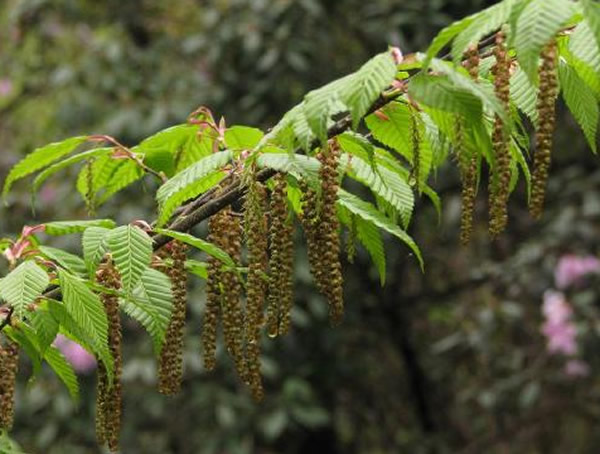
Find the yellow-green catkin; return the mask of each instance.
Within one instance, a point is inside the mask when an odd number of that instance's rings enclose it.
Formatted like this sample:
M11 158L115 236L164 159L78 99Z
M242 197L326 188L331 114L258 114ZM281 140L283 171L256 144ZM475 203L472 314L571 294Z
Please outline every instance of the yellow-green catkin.
M496 114L493 129L492 140L495 163L495 173L490 176L489 191L489 197L490 217L489 230L492 237L498 236L506 227L508 217L507 212L507 205L510 189L511 172L510 167L510 137L506 126L501 118ZM495 37L495 45L494 49L495 61L492 71L494 78L494 90L497 97L500 101L507 116L509 115L509 107L510 71L511 61L505 43L505 34L500 30Z
M187 276L185 265L187 246L182 242L173 240L164 247L166 258L172 259L172 264L166 268L166 273L170 279L173 296L173 308L171 318L165 336L159 359L158 376L159 380L158 387L160 393L173 396L180 391L183 377L183 359L185 326L187 309Z
M14 417L15 388L16 382L16 377L18 368L19 350L18 346L8 339L4 345L0 344L0 429L9 430L12 428Z
M262 183L252 180L249 185L244 206L244 220L245 234L248 251L248 272L246 286L246 315L245 319L246 351L246 357L248 372L248 380L253 396L257 400L261 400L264 395L262 380L260 372L260 348L261 328L263 324L263 313L267 289L268 243L267 196L265 187Z
M557 51L556 42L552 41L543 50L541 56L541 64L539 70L539 88L537 105L538 123L535 135L536 147L534 153L534 167L532 175L532 186L529 207L531 215L535 218L541 217L544 203L546 183L550 165L553 135L556 117L555 112L555 103L558 93L557 70Z
M462 185L461 194L461 216L460 239L461 244L466 245L470 242L473 228L473 218L477 188L477 178L478 158L477 154L473 149L469 155L465 146L464 128L463 124L464 120L462 117L457 120L456 131L456 135L459 153L458 159ZM477 46L471 46L465 54L465 66L473 80L477 82L479 75L479 68L480 58L478 52Z
M202 346L204 363L204 367L209 371L214 369L216 365L216 348L218 323L221 310L220 304L221 296L221 262L217 259L211 256L208 260L206 288L206 301L203 319L202 338ZM209 219L209 231L208 240L212 243L218 245L222 242L216 237L220 232L220 218L218 213Z
M305 187L303 198L303 215L302 222L307 240L309 260L314 278L318 289L328 300L330 311L330 318L333 324L339 323L343 316L343 282L340 259L339 224L336 208L337 194L339 188L338 177L338 165L340 153L339 143L332 139L325 148L318 153L317 158L321 164L319 172L321 187L321 197L319 206L317 195L312 189Z
M269 289L269 303L267 313L267 333L272 337L285 334L289 331L291 311L293 304L293 244L294 224L288 211L286 178L284 174L280 174L274 178L274 184L271 196L270 212L271 216L270 232Z
M98 370L97 405L96 412L96 427L99 443L107 444L111 452L117 452L118 450L122 411L122 387L121 383L122 367L122 334L119 307L118 296L102 292L101 297L108 320L108 345L113 361L113 382L111 387L106 370L103 364L99 361ZM110 258L99 266L96 276L97 282L109 290L118 290L120 286L120 277Z

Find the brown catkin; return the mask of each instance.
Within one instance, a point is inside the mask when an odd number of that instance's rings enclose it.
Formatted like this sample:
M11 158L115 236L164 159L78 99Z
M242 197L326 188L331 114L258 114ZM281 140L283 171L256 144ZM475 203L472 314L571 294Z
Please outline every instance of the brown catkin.
M100 297L106 313L108 322L108 343L113 362L113 382L111 386L108 379L108 375L103 363L99 362L98 371L97 405L96 414L96 425L97 435L100 443L107 443L110 451L118 452L119 437L121 426L122 402L122 387L121 383L122 367L122 336L118 296L106 293L102 293ZM97 282L106 288L112 290L118 290L120 286L120 276L109 257L105 262L100 265L96 274Z
M222 316L224 340L227 351L234 361L235 367L238 375L245 383L249 383L244 348L245 337L244 328L244 315L241 298L242 285L238 275L235 270L224 270L221 262L211 259L209 263L207 286L207 305L205 315L203 338L205 361L208 370L214 367L216 347L216 317L220 308ZM209 222L209 240L222 249L238 264L241 259L241 250L242 228L239 216L231 211L231 207L226 207L212 217Z
M321 200L320 211L317 199L317 194L311 189L304 187L303 206L303 217L302 221L308 246L309 263L318 289L327 299L329 304L331 321L335 324L339 323L343 315L343 280L341 271L339 235L338 233L339 225L336 208L338 186L338 165L340 153L339 145L335 140L331 140L328 144L316 157L321 163L319 174L321 185Z
M508 131L502 119L496 114L492 136L492 142L495 161L495 173L490 175L489 192L490 219L489 230L492 237L496 236L504 230L507 223L507 205L510 189L511 172L510 167L510 147ZM509 94L510 84L510 69L511 61L505 43L505 34L500 30L496 35L495 40L494 54L496 60L492 70L494 77L494 90L497 97L500 101L505 112L509 116L510 100Z
M267 315L267 328L269 336L282 335L289 331L291 311L293 304L293 244L294 224L288 213L287 196L287 185L285 175L280 174L274 178L274 184L270 206L271 220L269 236L270 240L269 283L269 303Z
M456 126L456 138L458 154L458 159L462 185L461 194L461 217L460 240L461 244L466 245L470 242L473 228L473 217L477 188L478 157L476 151L472 149L469 154L465 143L463 118L459 116ZM479 56L477 46L471 46L465 54L465 66L471 77L476 82L479 75Z
M15 388L17 371L18 369L19 349L17 345L8 339L4 345L0 345L0 429L9 430L12 428L14 416Z
M558 93L557 70L557 53L556 42L552 41L543 50L541 56L541 64L539 70L539 88L537 105L538 123L535 135L536 145L534 156L534 167L532 175L532 186L529 207L531 215L535 218L539 218L543 211L546 183L550 166L553 134L556 119L555 110L555 103Z
M165 336L159 359L158 375L159 379L158 387L160 393L167 395L176 395L180 390L183 377L183 358L185 325L187 308L187 276L185 265L187 246L182 242L175 240L163 247L165 257L172 259L172 264L166 268L166 273L170 279L173 296L173 308L171 318Z
M263 312L267 287L266 279L268 262L268 234L267 211L267 196L265 187L262 183L252 180L249 185L244 207L244 224L248 253L248 273L246 285L246 293L247 297L246 304L245 332L247 341L246 348L246 357L248 372L248 380L253 396L257 400L261 400L264 394L260 369L260 345L261 329L263 322Z

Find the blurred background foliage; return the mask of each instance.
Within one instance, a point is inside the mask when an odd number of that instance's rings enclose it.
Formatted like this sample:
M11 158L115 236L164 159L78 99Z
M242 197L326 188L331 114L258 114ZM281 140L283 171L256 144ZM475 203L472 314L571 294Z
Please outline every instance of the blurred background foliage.
M325 304L313 290L302 249L297 256L297 302L292 335L266 343L263 367L268 389L265 401L257 405L237 382L224 355L216 373L204 373L199 355L199 332L203 306L202 283L195 281L191 292L184 392L172 400L158 394L150 341L133 322L126 323L123 452L128 453L408 453L451 452L586 453L600 450L600 396L598 355L600 323L598 279L593 276L570 285L566 294L577 330L579 374L565 368L568 358L549 352L541 330L543 293L554 287L557 262L567 254L598 255L600 231L600 168L571 120L561 113L547 209L542 221L534 224L528 215L522 187L512 197L510 230L493 244L486 235L486 194L481 194L477 207L479 220L472 244L467 249L458 245L460 189L455 169L442 169L433 183L445 202L441 220L427 203L420 203L411 231L424 251L427 269L423 275L405 249L387 238L388 282L384 289L362 250L353 264L345 263L347 314L344 324L334 330L328 325ZM308 90L349 72L389 44L398 45L407 53L423 49L442 26L494 2L474 0L270 0L169 0L4 0L0 5L0 179L18 158L35 147L74 134L106 133L129 145L158 130L181 121L199 105L207 105L231 124L246 124L268 128ZM97 453L93 425L95 374L82 375L83 399L77 407L54 377L45 373L33 383L24 383L30 366L23 360L14 437L26 453ZM15 235L24 223L85 216L84 204L74 196L72 173L46 183L34 214L30 211L28 187L21 183L0 215L0 235ZM101 209L99 216L117 215L120 221L153 217L153 200L147 188L138 185Z

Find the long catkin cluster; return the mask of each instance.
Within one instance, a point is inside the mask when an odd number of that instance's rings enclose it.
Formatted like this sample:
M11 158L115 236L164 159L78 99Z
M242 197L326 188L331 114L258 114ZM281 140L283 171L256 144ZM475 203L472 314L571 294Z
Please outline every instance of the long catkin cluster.
M535 135L536 145L534 153L534 167L532 177L532 187L529 208L531 215L535 218L539 218L543 211L546 183L550 166L553 134L555 125L555 103L558 93L557 68L557 51L556 42L552 41L544 49L541 55L541 65L539 71L539 88L537 105L538 123Z
M271 221L269 234L270 242L269 283L269 302L267 314L267 330L270 337L286 334L289 330L291 310L293 303L293 241L294 225L289 216L287 202L287 185L285 175L280 174L275 177L270 206Z
M209 370L214 368L216 349L216 326L219 309L222 315L223 331L227 351L233 359L238 375L245 383L249 383L247 366L244 348L244 314L241 300L242 284L238 275L235 270L224 270L222 263L211 257L208 268L206 309L204 317L203 342L205 366ZM241 242L243 233L240 218L228 206L212 217L209 222L209 240L229 254L235 263L239 263L241 258Z
M343 281L339 256L340 250L338 229L339 225L336 209L337 192L339 187L338 180L338 164L340 153L339 145L333 140L316 156L321 164L319 172L321 187L321 198L319 206L318 194L314 190L304 187L302 224L305 231L308 248L309 263L318 289L327 299L329 304L331 321L335 324L339 323L343 315Z
M460 240L461 244L466 245L470 242L473 226L473 218L477 188L477 176L478 158L477 153L473 150L468 154L465 144L463 119L462 117L457 120L456 137L459 153L458 159L462 185L461 192L461 217ZM479 69L480 57L476 46L471 46L466 53L465 66L473 80L477 82L479 75Z
M268 243L267 198L266 190L263 184L254 180L250 183L244 206L244 220L245 234L248 251L248 273L246 285L246 315L245 319L246 351L246 357L248 372L248 380L253 396L257 400L262 399L264 393L260 369L260 348L261 328L263 324L263 314L267 289Z
M158 374L159 380L158 387L160 393L167 395L176 395L180 390L183 377L183 359L185 324L187 309L187 274L185 268L185 264L187 247L185 243L175 240L167 244L164 248L164 256L172 261L171 265L165 268L166 273L170 278L173 297L173 309L171 319L165 334L165 339L160 353Z
M16 383L16 377L18 368L19 350L17 345L11 341L7 340L5 345L0 345L0 429L9 430L12 428L14 416L15 387Z
M493 129L492 140L495 162L495 173L490 176L489 200L490 212L490 219L489 230L492 237L498 236L505 228L507 223L507 204L510 191L509 187L511 175L510 164L510 146L508 130L501 117L496 114ZM505 34L500 30L495 37L495 45L494 49L495 61L492 71L494 78L494 90L497 97L500 101L505 112L509 115L510 91L510 71L511 61L505 43Z
M122 408L122 387L121 383L122 367L122 335L119 309L118 296L106 293L102 293L100 297L103 303L108 322L108 340L109 348L113 361L113 380L112 387L109 382L107 372L102 362L98 363L98 375L96 421L96 431L98 439L101 444L107 444L111 452L117 452L121 425ZM120 276L109 258L105 263L101 264L96 274L97 282L109 290L116 290L120 288Z

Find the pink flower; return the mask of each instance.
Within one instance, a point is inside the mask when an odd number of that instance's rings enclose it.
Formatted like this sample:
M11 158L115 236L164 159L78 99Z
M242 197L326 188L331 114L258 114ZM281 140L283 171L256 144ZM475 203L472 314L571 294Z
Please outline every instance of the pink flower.
M572 308L566 300L565 296L563 293L551 290L549 290L544 293L544 299L542 309L543 314L547 320L553 323L561 323L566 321L572 316Z
M600 260L596 257L590 255L581 257L572 254L568 254L561 257L555 269L555 273L554 274L556 286L560 289L564 289L570 286L581 282L582 278L586 275L592 273L600 273Z
M585 362L581 360L577 359L571 359L566 363L565 368L565 372L568 376L573 377L584 377L590 375L590 369L589 365Z
M54 344L71 364L76 372L87 373L95 369L97 364L94 356L77 343L60 334L55 339Z
M13 88L13 84L11 80L10 79L2 78L4 79L0 79L0 96L3 97L7 96L12 92Z
M567 355L574 355L577 351L576 333L576 328L571 319L573 311L564 294L556 291L549 290L544 293L544 300L542 310L545 320L542 326L542 332L547 339L547 348L550 353L561 353Z
M572 322L554 323L548 321L542 325L542 332L547 338L547 348L550 353L561 353L565 355L572 355L577 353L576 330L575 326Z

